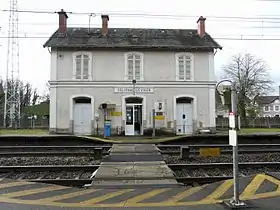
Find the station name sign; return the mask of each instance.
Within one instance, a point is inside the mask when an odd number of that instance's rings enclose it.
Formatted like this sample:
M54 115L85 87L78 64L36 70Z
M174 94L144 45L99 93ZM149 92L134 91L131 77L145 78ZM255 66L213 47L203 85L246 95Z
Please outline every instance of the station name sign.
M154 89L152 88L133 88L135 89L128 87L121 87L119 88L115 88L115 91L113 92L118 93L133 93L135 90L135 93L153 93L154 91Z

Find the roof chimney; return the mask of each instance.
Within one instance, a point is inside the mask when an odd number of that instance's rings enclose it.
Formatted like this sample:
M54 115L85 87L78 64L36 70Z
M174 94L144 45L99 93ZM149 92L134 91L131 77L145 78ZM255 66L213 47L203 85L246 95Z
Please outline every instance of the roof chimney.
M68 17L66 13L62 8L61 11L58 12L59 16L59 28L58 30L60 34L66 34L67 28L67 19Z
M200 37L203 37L205 34L206 33L205 28L205 20L207 19L202 16L200 16L197 22L198 26L198 27L197 31Z
M108 26L109 16L107 15L101 15L102 21L102 35L105 36L108 34Z

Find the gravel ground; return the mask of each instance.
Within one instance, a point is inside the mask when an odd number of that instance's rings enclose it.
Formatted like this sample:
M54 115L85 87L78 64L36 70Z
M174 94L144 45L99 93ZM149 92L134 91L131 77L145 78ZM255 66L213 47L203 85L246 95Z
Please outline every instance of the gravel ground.
M34 149L28 148L1 148L0 146L0 153L5 152L31 152L29 153L36 152L73 152L77 153L82 152L94 152L94 149L92 148L85 149L69 148L65 149L51 148L38 148ZM110 148L104 148L103 151L107 153Z
M96 165L100 164L101 160L95 160L94 157L82 156L83 157L75 156L69 156L65 157L61 156L47 156L43 157L0 157L0 166L14 166L35 165Z
M25 179L39 179L37 178L46 179L54 179L58 178L63 179L74 179L78 177L80 179L89 179L91 176L93 172L85 171L70 171L72 172L67 171L55 172L50 171L46 172L40 172L28 171L26 172L13 172L8 175L9 176L4 176L7 174L1 174L0 177L4 177L8 179L20 179L18 178Z
M162 155L167 164L187 163L217 163L221 162L225 163L232 162L232 155L222 155L218 157L202 157L196 156L192 157L188 160L180 160L179 156L166 155ZM239 154L239 162L280 162L280 153L267 153L263 154L248 154L250 155L243 154Z
M190 170L186 169L178 170L174 170L176 176L179 177L197 177L216 176L232 176L232 169L226 169L212 168L210 169L192 169ZM275 172L280 172L280 167L276 168L269 168L263 167L265 168L252 168L240 169L239 171L241 176L247 176L260 173Z

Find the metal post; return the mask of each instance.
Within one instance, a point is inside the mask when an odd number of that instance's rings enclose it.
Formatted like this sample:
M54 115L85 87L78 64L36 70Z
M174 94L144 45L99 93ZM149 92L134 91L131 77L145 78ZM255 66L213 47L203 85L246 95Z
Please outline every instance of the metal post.
M237 102L237 94L236 83L232 81L226 79L219 82L216 87L218 91L218 86L223 82L230 82L231 84L231 105L229 119L229 128L230 126L229 135L229 142L232 146L233 152L233 171L234 193L233 197L234 198L229 201L225 201L223 202L226 206L234 209L241 208L245 208L248 206L242 201L240 201L239 196L239 180L238 172L239 174L238 163L238 136L236 130L239 130L240 126L240 122L238 119ZM224 97L223 95L219 93L220 95ZM225 97L223 100L225 101ZM238 121L238 125L236 122Z
M246 206L245 203L240 201L239 196L239 177L238 172L239 174L238 161L238 136L236 132L236 144L232 146L233 148L233 174L234 194L232 202L231 200L229 204L235 208L241 208L245 206ZM234 113L235 119L235 123L238 119L237 108L237 98L236 83L234 82L232 82L231 95L231 112ZM235 125L233 129L234 130L236 131L236 122Z
M152 112L152 118L153 128L152 137L155 137L155 109L153 109Z
M238 143L236 143L236 146L233 146L233 170L234 188L234 203L239 203L239 190L238 173ZM233 81L232 85L231 94L231 107L232 111L235 115L236 117L237 112L237 108L236 89L236 85ZM236 130L236 128L233 129Z
M106 138L106 129L105 131L106 127L106 108L104 108L104 130L103 128L104 132L103 131L104 135L104 138Z
M97 119L96 122L96 135L99 136L99 124Z

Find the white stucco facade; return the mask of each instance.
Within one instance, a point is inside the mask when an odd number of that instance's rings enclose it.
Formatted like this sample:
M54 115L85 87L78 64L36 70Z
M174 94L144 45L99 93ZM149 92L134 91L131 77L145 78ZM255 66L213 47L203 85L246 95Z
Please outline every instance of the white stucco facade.
M193 125L190 130L195 131L199 126L215 128L215 89L214 52L193 52L186 53L192 57L191 66L191 79L186 81L178 81L178 67L176 57L180 52L139 51L135 52L141 54L141 79L137 81L133 89L132 81L126 79L127 69L126 59L127 55L131 51L86 51L85 53L90 56L89 78L85 80L77 80L74 76L74 62L73 54L78 53L71 51L60 51L52 50L51 54L50 97L50 131L57 133L73 133L73 99L84 97L89 98L91 102L91 134L96 135L99 129L100 133L103 128L103 112L99 108L101 103L105 103L115 105L107 113L107 119L111 120L112 134L125 130L127 116L126 113L126 98L134 97L138 97L142 99L142 128L141 135L146 130L152 127L152 112L156 102L160 102L164 104L163 117L157 118L156 123L157 128L165 129L171 132L176 132L176 99L181 98L191 98L192 110L192 119ZM100 115L100 119L96 120L96 115ZM136 90L135 95L130 89ZM128 92L126 88L130 88Z

